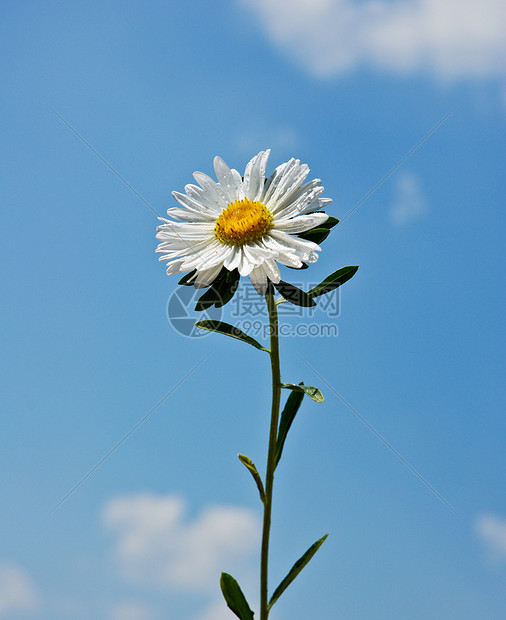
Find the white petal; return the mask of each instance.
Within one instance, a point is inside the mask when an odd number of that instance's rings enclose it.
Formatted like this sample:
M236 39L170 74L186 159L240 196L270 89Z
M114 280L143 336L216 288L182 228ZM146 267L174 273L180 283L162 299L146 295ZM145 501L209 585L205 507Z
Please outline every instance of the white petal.
M298 249L303 251L308 254L316 250L320 251L321 249L316 243L293 236L290 235L282 231L278 231L274 229L270 231L270 235L279 242L289 248Z
M228 254L226 246L219 244L210 244L210 245L194 256L189 256L185 262L185 266L189 265L193 268L197 268L199 270L209 269L219 263L223 263Z
M244 245L241 249L241 260L237 268L241 276L248 276L255 267L254 263L250 261L248 257L244 251Z
M237 268L241 260L241 252L239 248L232 246L230 252L227 257L224 261L224 265L228 270L232 271Z
M298 216L291 219L276 220L274 228L276 230L281 230L293 234L307 231L324 223L328 219L328 215L321 213L316 213L314 214Z
M156 250L156 253L168 253L169 257L184 256L192 256L199 253L215 242L213 238L208 238L198 241L189 241L186 239L181 238L179 239L170 239L159 244Z
M295 161L293 158L291 160L282 164L278 166L270 176L265 183L262 194L261 200L265 205L269 199L272 195L287 169L292 166Z
M260 266L253 269L250 274L250 279L256 291L261 295L265 295L267 288L268 282L267 277L264 270L262 266Z
M289 267L296 268L301 268L303 265L303 263L295 254L281 253L277 256L276 260L280 263Z
M332 199L328 198L320 198L317 200L318 206L318 210L321 209L322 209L329 205L333 202Z
M191 257L197 256L201 254L209 244L209 242L202 242L197 245L192 245L191 247L185 246L181 244L177 246L173 245L169 246L166 244L161 244L157 247L156 252L163 254L158 260L163 261L171 260L179 258L187 260Z
M259 257L259 262L272 258L275 258L275 255L272 250L266 247L261 240L247 246Z
M319 256L315 253L321 249L318 245L310 241L304 240L280 231L272 230L269 237L263 240L267 247L278 248L279 256L284 255L291 257L296 256L302 263L315 262ZM277 257L278 262L284 262Z
M300 204L298 210L300 214L304 214L314 212L323 209L332 203L332 199L324 198L320 198L316 197L311 201L307 201L306 205L301 208Z
M229 252L224 260L224 265L227 269L231 271L235 269L239 271L240 275L248 275L251 270L255 265L251 264L245 256L243 251L243 247L232 247L232 251L228 248Z
M185 185L185 192L188 197L194 200L203 206L212 216L216 216L216 192L209 191L202 188L196 185L190 184Z
M245 195L247 198L253 201L259 200L264 188L265 180L265 174L268 158L270 154L270 149L262 151L251 160L247 165L245 170L243 186Z
M166 271L167 275L173 275L181 272L182 271L181 266L183 261L180 259L169 263L168 263ZM159 259L161 260L164 258L162 257Z
M219 264L222 264L226 255L223 251L223 247L218 244L209 243L198 248L194 247L191 252L178 251L170 252L161 257L160 260L173 259L173 263L177 262L180 266L179 271L190 271L195 268L202 271L214 267ZM159 247L156 252L164 251ZM181 256L180 259L176 257Z
M204 214L209 214L211 208L199 200L186 195L176 191L172 191L172 196L184 207L197 212Z
M251 245L243 245L242 249L246 259L251 265L257 266L262 263L265 258L262 254L264 253L257 250Z
M298 188L286 196L275 205L271 207L271 211L277 215L283 217L288 217L317 210L318 208L317 204L313 205L319 196L323 193L324 189L319 179L315 179Z
M238 200L242 200L245 196L244 192L242 179L240 174L239 173L236 169L231 169L231 174L232 174L236 192L237 198Z
M216 156L214 160L214 167L217 178L224 193L227 199L227 203L242 199L244 197L242 188L242 184L239 173L231 170L221 157Z
M212 224L197 222L188 223L184 222L169 222L157 227L157 233L156 237L161 240L186 239L190 243L191 240L201 240L213 237L214 235L214 225Z
M220 185L207 175L201 172L196 171L193 175L196 180L206 192L208 199L208 204L210 204L216 213L220 212L226 207L227 199Z
M262 240L263 245L271 252L272 258L284 265L297 268L302 267L302 261L294 249L280 243L272 237L268 236Z
M281 276L279 268L274 260L268 258L262 265L263 268L269 280L276 284L280 282Z
M200 212L187 208L183 209L178 207L172 207L167 210L167 214L172 217L184 221L198 221L202 222L209 221L214 221L217 217L212 213L207 213L207 214ZM168 223L171 221L163 218L159 218Z
M292 159L284 169L275 184L271 185L265 196L265 204L273 210L281 201L285 202L291 200L291 196L299 189L309 172L309 167L305 164L301 165L299 160Z
M197 273L194 281L194 285L196 289L203 288L210 285L215 279L221 271L223 265L220 263L215 266L211 268L203 270L197 271Z

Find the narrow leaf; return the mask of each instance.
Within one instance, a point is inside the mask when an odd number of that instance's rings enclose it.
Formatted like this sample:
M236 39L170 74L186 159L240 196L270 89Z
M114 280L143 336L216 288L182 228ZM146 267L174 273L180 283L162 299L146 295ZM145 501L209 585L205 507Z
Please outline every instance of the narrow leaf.
M324 397L320 390L315 387L306 385L302 383L298 384L298 385L290 383L282 383L280 387L287 389L291 389L291 390L304 393L315 402L320 403L324 402Z
M254 620L254 614L249 605L237 581L228 573L222 572L220 580L221 589L227 605L236 616L242 620Z
M289 283L281 281L277 284L274 284L275 287L285 300L302 307L312 307L316 305L313 299L308 294Z
M265 503L265 494L263 484L261 478L255 465L250 458L242 454L238 454L239 459L250 472L253 477L258 488L261 500Z
M327 293L337 288L353 277L359 268L358 266L347 266L336 271L323 280L322 282L308 292L307 295L311 297L316 297Z
M293 581L312 558L329 535L327 534L312 545L304 554L293 566L287 575L276 589L273 594L269 602L268 608L270 609L286 589Z
M330 229L322 227L314 228L298 235L298 237L307 240L311 241L317 244L321 243L327 238L330 233Z
M304 397L304 391L292 391L287 400L281 416L276 444L275 467L278 465L287 435L290 428Z
M202 320L196 322L195 326L199 328L220 333L245 342L260 350L270 352L253 338L244 333L240 329L222 321L212 320Z

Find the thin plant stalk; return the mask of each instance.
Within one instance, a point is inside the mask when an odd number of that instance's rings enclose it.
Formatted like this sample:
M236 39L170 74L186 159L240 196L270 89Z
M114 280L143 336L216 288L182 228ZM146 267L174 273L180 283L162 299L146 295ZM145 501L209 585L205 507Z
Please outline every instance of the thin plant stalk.
M268 561L272 503L277 434L278 430L281 390L279 350L279 337L277 308L272 291L267 291L266 298L268 311L270 332L270 356L272 375L272 400L271 417L268 452L265 479L265 492L264 511L261 552L260 593L260 620L267 620L269 612L268 605Z

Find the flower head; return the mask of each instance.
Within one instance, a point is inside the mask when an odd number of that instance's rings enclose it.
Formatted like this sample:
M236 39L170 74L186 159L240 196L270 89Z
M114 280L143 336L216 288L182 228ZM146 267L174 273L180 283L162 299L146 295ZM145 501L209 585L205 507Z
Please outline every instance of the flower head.
M229 271L237 270L241 276L249 276L253 285L259 294L265 294L269 281L277 285L281 279L278 263L295 268L300 268L317 260L320 247L312 241L295 236L324 224L329 216L319 211L330 203L330 199L320 197L324 190L319 179L304 183L309 171L308 166L293 158L277 167L269 178L264 177L270 150L259 152L247 165L243 177L234 169L230 169L220 157L215 157L214 164L217 182L201 172L195 172L194 177L199 185L186 185L184 194L173 192L173 196L181 206L168 209L168 215L178 221L160 218L164 223L157 228L157 237L161 242L155 251L163 255L159 259L167 262L167 274L193 272L189 280L197 289L211 285L224 268Z

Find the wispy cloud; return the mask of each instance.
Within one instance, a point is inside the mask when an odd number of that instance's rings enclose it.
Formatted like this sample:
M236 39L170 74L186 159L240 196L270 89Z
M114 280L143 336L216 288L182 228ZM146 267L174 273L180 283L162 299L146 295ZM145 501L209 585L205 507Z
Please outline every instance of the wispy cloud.
M19 567L12 564L3 563L0 567L0 617L12 617L12 613L27 611L35 611L38 606L38 596L34 584L26 572Z
M391 222L396 226L404 226L412 222L420 219L424 217L428 210L426 201L423 195L418 177L413 173L408 171L404 171L397 176L394 191L394 197L389 212Z
M203 593L214 591L218 584L221 571L244 571L248 566L251 555L257 546L260 530L259 520L254 513L241 507L216 505L207 507L199 516L192 520L186 518L186 502L180 496L170 495L141 494L114 498L107 503L103 511L103 523L116 537L114 552L120 569L124 577L135 583L149 587L174 588Z
M416 72L428 72L442 78L470 78L486 76L504 76L506 72L506 3L502 0L366 0L359 2L348 0L237 0L256 14L272 41L316 77L327 77L347 72L363 65L391 73L402 74Z
M493 514L485 513L478 516L475 521L475 528L478 535L484 543L492 560L506 560L506 518L501 517Z

